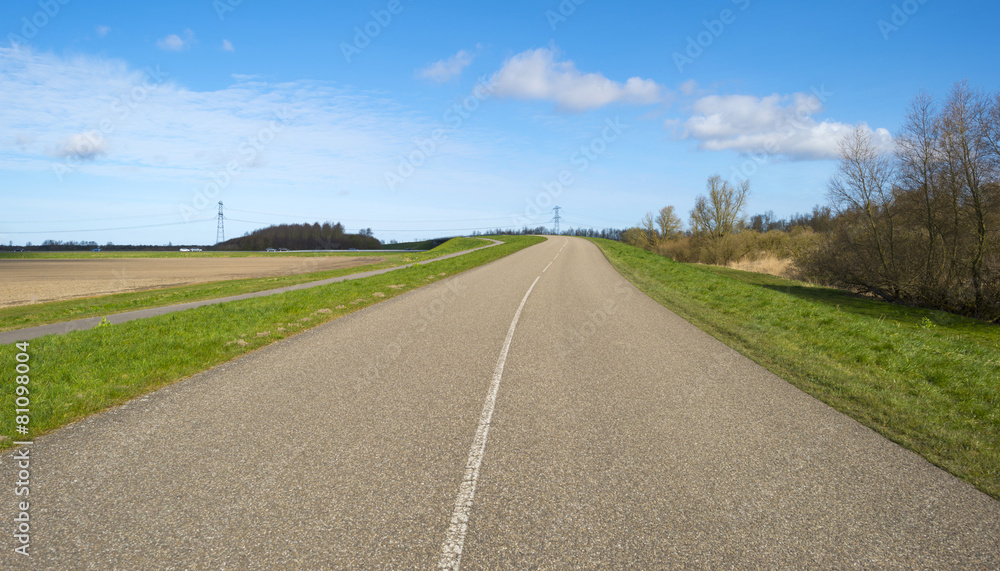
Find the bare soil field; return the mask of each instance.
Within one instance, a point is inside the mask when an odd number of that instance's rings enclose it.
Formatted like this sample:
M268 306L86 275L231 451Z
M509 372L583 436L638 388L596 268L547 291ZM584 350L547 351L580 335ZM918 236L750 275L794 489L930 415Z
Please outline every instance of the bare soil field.
M69 259L0 260L0 307L127 292L224 280L279 276L341 269L382 262L382 257L308 257L274 256L266 257L204 258L200 259L168 258Z

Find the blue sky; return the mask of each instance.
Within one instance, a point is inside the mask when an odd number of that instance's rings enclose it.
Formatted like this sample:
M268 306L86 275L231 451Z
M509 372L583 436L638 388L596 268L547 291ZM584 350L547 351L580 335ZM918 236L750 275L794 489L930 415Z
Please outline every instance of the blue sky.
M862 123L889 149L908 103L922 90L943 99L957 80L990 91L1000 91L1000 37L994 32L1000 10L994 2L892 1L804 2L747 0L700 2L515 1L499 3L389 1L335 2L240 0L178 0L170 3L70 0L7 0L0 13L0 243L39 243L46 239L148 244L214 244L218 201L225 203L227 238L273 223L342 221L349 230L371 227L383 241L441 236L497 227L550 225L553 205L562 207L562 228L634 226L643 214L672 204L686 217L709 175L751 180L750 213L772 210L782 218L823 203L840 136Z

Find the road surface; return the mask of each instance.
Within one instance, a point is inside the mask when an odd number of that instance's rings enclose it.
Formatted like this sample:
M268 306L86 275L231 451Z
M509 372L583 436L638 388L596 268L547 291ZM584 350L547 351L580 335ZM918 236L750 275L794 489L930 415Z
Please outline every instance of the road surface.
M0 566L22 569L427 569L441 566L466 569L876 568L997 569L1000 565L1000 503L818 402L709 337L643 295L612 270L594 244L561 236L471 271L378 304L283 341L37 440L31 447L31 558L15 555L9 530ZM9 514L1 525L13 529L14 451L6 452L0 466Z

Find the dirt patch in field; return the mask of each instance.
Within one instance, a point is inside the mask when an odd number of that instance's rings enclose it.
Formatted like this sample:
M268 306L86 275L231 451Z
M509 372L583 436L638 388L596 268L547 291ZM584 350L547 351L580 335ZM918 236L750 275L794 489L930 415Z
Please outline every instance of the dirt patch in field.
M202 258L195 259L173 258L74 259L0 260L0 307L61 300L225 280L281 276L325 271L378 263L384 260L378 257L311 257L273 256L264 257Z

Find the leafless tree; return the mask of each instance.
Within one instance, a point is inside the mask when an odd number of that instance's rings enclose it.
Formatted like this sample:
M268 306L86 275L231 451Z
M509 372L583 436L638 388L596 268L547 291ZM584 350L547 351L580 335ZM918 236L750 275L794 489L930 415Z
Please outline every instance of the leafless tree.
M705 184L709 196L701 195L697 197L695 207L691 213L691 223L692 229L696 234L716 238L720 238L738 231L745 225L745 207L750 191L749 180L744 180L738 186L734 186L717 175L712 175Z
M645 249L652 250L660 240L660 236L652 213L648 211L641 221L641 226L645 236Z
M677 237L683 230L683 223L680 218L676 215L673 206L665 206L659 212L656 221L661 237L667 240Z
M840 163L828 187L830 201L837 211L833 232L802 265L811 277L837 285L853 286L888 299L953 311L991 320L1000 320L1000 93L987 95L963 83L957 83L939 107L929 95L919 94L909 105L904 123L895 139L895 152L890 155L877 146L868 128L857 128L842 142Z
M700 243L703 253L700 257L702 261L720 265L724 265L736 257L736 246L732 238L735 233L746 227L745 207L750 191L749 180L744 180L736 187L716 174L707 179L706 187L708 195L699 195L696 199L695 206L691 213L691 227L696 239Z
M901 185L907 190L903 201L913 204L913 226L920 229L910 240L923 243L912 245L917 249L921 267L920 286L923 295L933 302L941 299L951 282L953 274L948 267L941 267L945 245L940 218L947 209L945 192L942 188L943 161L939 143L938 123L933 98L922 92L910 104L902 127L896 138L896 152Z
M990 140L990 115L987 100L981 93L968 87L967 83L961 82L954 87L946 102L939 120L942 148L948 171L953 204L956 211L957 226L963 226L961 217L968 217L973 228L973 238L971 246L965 254L958 250L956 257L967 257L974 298L973 303L976 311L984 311L986 300L984 294L985 267L988 234L987 229L987 189L985 185L989 182L991 149Z
M828 185L828 195L832 204L843 219L857 219L865 239L858 239L854 247L865 249L870 246L873 256L861 256L855 261L866 267L858 268L857 277L864 283L860 284L884 297L895 298L899 297L895 251L895 216L894 185L896 176L892 158L875 144L870 129L864 126L858 126L840 142L840 162ZM852 253L864 254L863 250Z

